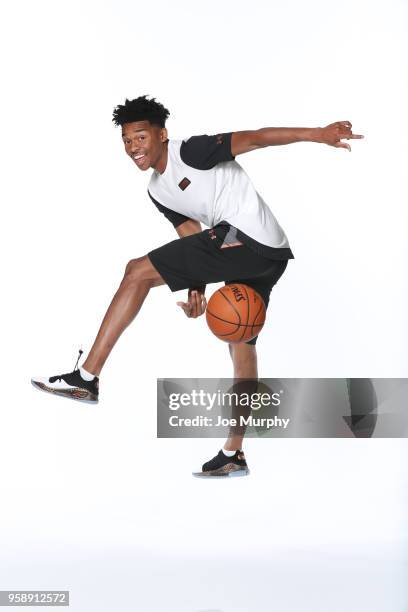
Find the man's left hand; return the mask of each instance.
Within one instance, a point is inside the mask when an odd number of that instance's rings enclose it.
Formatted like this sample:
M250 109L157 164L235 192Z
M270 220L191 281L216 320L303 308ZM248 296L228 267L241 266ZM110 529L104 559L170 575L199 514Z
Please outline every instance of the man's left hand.
M342 139L357 139L364 138L364 135L352 134L352 124L348 121L339 121L322 128L318 128L318 141L338 148L347 148L350 152L352 147L347 143L341 142Z

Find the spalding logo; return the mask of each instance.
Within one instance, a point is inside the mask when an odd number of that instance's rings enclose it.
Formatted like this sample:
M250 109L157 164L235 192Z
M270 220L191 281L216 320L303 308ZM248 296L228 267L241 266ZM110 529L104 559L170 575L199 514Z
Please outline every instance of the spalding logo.
M238 287L234 286L230 286L230 288L233 293L236 302L238 302L242 300L246 300L246 298L240 291Z

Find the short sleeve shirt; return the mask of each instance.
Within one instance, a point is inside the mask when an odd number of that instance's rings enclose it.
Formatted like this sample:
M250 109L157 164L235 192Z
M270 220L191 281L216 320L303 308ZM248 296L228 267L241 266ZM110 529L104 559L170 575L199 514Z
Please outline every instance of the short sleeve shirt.
M154 170L149 181L148 194L156 206L175 227L190 219L196 220L210 228L220 223L227 223L235 229L237 238L260 255L273 259L289 259L294 257L285 234L272 212L256 190L248 176L232 154L231 149L232 132L211 135L196 135L184 140L169 140L167 164L162 174Z

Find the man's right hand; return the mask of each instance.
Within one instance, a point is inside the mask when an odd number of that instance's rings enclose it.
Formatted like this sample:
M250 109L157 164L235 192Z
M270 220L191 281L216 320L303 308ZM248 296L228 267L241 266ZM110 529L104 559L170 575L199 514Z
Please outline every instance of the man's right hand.
M204 313L207 305L207 302L203 291L190 289L188 293L188 302L176 302L184 311L187 317L192 318L196 318Z

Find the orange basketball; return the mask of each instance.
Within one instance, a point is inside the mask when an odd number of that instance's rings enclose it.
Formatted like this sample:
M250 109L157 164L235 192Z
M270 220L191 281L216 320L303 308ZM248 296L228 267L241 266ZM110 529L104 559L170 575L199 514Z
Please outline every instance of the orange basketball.
M262 297L254 289L244 284L229 284L217 290L211 297L208 302L206 310L206 317L207 323L210 329L219 339L229 343L247 342L259 334L265 322L266 310Z

